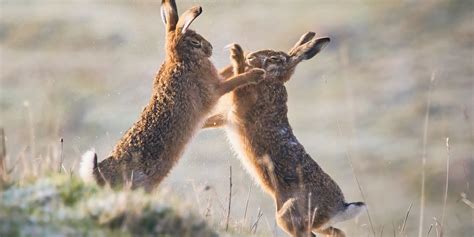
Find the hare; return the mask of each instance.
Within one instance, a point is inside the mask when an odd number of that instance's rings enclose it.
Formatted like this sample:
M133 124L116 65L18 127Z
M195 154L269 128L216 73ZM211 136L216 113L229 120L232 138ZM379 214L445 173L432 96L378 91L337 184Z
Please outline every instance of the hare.
M341 190L334 180L314 161L299 142L293 133L287 117L287 92L284 84L289 80L298 64L315 56L331 40L327 38L314 38L315 33L309 32L303 35L300 39L288 53L271 50L263 50L248 54L245 60L243 52L239 45L235 45L231 48L235 73L241 73L246 69L261 68L267 72L264 80L255 85L249 85L239 88L231 93L232 107L228 113L223 113L212 116L204 123L204 128L225 126L226 132L232 145L247 169L273 198L276 204L276 217L278 225L292 236L314 236L313 232L324 234L330 236L345 236L344 232L331 226L335 223L347 220L356 217L365 208L365 204L361 202L347 203Z
M92 151L87 152L83 155L80 167L80 174L83 180L95 182L101 186L108 184L115 188L127 184L134 188L142 187L149 191L156 187L169 172L179 159L186 145L197 131L201 128L202 124L221 96L243 85L256 83L264 77L264 70L257 69L235 76L228 80L223 80L209 58L212 53L212 47L210 43L195 31L188 29L193 20L201 14L202 10L198 5L184 12L182 16L178 18L177 8L174 0L163 0L161 7L162 18L166 28L166 58L154 80L151 99L142 112L139 118L118 142L109 157L97 164L97 155Z

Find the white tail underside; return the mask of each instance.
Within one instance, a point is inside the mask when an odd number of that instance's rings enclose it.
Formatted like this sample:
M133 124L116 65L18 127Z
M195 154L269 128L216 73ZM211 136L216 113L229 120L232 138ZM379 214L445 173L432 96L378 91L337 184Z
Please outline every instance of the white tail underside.
M79 169L79 173L81 178L84 182L91 183L95 182L95 180L93 174L94 166L95 150L91 149L82 155Z

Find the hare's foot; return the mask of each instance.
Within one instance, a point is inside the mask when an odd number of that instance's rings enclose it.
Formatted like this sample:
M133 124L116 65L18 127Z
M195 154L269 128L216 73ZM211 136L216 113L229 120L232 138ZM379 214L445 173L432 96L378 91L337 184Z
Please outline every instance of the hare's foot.
M328 228L323 229L319 229L313 230L317 233L323 234L328 237L344 237L346 236L344 232L341 230L337 228L332 227L328 227Z

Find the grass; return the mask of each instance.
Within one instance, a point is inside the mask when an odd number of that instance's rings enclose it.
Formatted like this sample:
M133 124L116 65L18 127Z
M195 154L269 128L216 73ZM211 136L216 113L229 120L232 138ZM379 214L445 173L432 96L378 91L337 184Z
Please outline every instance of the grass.
M449 137L447 137L446 140L446 150L447 154L446 165L446 175L445 188L443 200L443 209L441 219L441 236L443 236L443 234L444 230L443 230L445 222L446 210L448 196L449 184L449 176L450 156L450 152Z
M255 235L262 214L259 210L257 220L246 229L243 222L230 222L230 215L232 195L232 173L229 174L230 188L228 198L229 202L225 226L207 219L209 213L201 215L200 210L193 208L193 204L177 197L174 193L166 189L146 194L143 190L114 190L107 187L103 188L82 182L74 173L72 168L67 169L62 165L63 159L62 152L58 151L56 156L47 157L44 161L51 166L43 166L25 165L25 156L20 156L18 162L23 163L22 167L4 163L6 154L0 152L0 162L11 169L2 170L0 182L0 236L148 236L158 236L162 237L181 236L188 237L241 236ZM6 152L5 146L0 144L0 150ZM63 139L61 139L60 151L63 147ZM0 133L0 139L5 140L4 136ZM15 172L16 177L12 176Z
M429 86L428 97L426 106L426 110L424 123L423 130L423 134L422 157L421 180L420 208L419 221L418 237L423 237L424 224L424 220L425 198L426 200L425 193L426 171L427 150L428 134L431 104L432 98L432 92L434 84L435 78L435 73L432 73Z
M172 198L166 197L162 194L147 194L140 190L134 191L116 191L108 189L100 189L95 186L88 186L73 176L57 174L37 179L20 185L16 183L8 184L2 191L0 195L0 236L50 236L66 234L70 236L90 235L95 236L145 236L149 235L158 236L217 236L216 232L198 215L179 206L170 206Z

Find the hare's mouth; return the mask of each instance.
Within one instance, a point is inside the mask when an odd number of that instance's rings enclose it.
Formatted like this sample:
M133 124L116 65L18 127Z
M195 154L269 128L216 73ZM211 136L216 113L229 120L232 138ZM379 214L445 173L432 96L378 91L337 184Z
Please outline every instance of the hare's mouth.
M212 49L207 49L203 51L205 52L204 53L206 57L211 57L212 55Z

